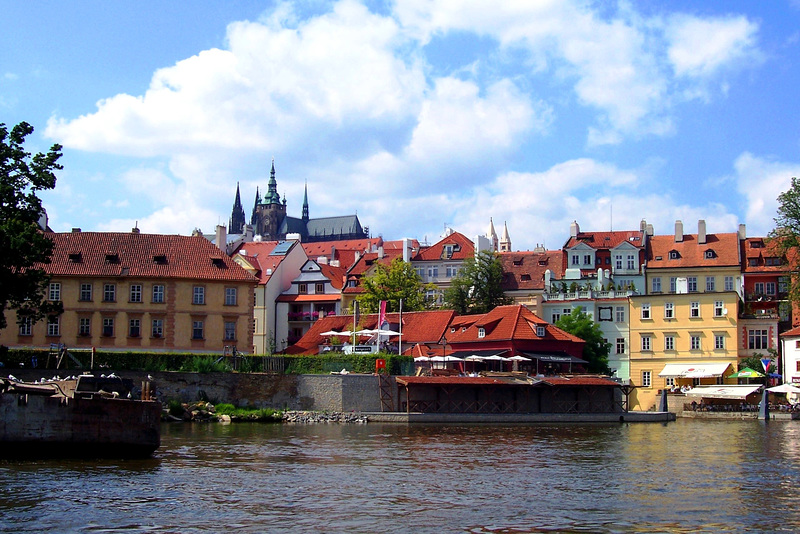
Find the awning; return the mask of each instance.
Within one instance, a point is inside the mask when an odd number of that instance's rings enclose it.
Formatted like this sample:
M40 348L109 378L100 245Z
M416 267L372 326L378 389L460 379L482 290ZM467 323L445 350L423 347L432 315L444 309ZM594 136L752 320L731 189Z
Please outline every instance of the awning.
M694 363L684 364L670 363L665 365L664 369L659 374L658 376L672 378L705 378L722 376L730 366L730 363Z
M464 359L470 356L478 356L482 357L499 356L509 351L505 349L497 349L495 350L455 350L450 353L452 355Z
M760 389L762 385L729 385L725 386L697 386L686 392L686 396L706 398L735 399L744 399L749 395Z
M564 353L545 353L523 352L526 356L540 361L540 362L563 363L568 363L587 364L587 361Z

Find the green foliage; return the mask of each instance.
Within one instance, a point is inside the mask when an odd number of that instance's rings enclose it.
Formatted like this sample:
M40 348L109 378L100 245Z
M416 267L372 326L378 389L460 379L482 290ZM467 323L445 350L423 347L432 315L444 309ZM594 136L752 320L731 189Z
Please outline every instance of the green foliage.
M739 362L737 371L747 367L760 372L763 372L763 365L760 359L768 357L774 361L768 366L768 373L777 373L777 368L774 362L776 362L778 357L777 351L774 349L767 349L768 354L767 356L758 353L754 353L753 356L741 359Z
M168 401L168 413L173 416L178 418L182 417L185 411L182 404L179 400L173 399Z
M604 340L599 325L593 321L591 317L585 313L581 307L577 307L568 315L562 315L556 324L557 327L585 341L583 357L588 363L588 372L595 373L609 374L608 357L612 345Z
M800 180L796 177L792 177L790 188L779 195L777 199L779 204L777 212L778 216L774 219L777 227L770 233L771 241L776 247L783 260L788 266L790 271L794 273L790 278L789 294L790 300L796 304L800 304L800 280L796 274L800 268L800 255L797 250L800 245Z
M379 309L379 303L383 300L387 301L387 312L399 312L401 298L403 303L403 311L420 311L428 308L429 304L425 298L425 292L436 287L431 284L423 284L419 276L410 264L397 257L387 266L383 264L377 264L373 273L363 279L361 285L364 291L358 298L359 305L362 313L376 313Z
M375 372L375 361L379 358L386 360L386 370L391 374L410 374L413 370L413 358L409 356L402 356L395 354L377 353L379 354L346 354L302 355L285 355L285 374L326 374L332 372L338 372L344 369L352 373L370 374Z
M502 285L503 277L502 265L496 253L489 251L481 251L475 256L464 261L463 267L457 276L451 280L451 284L444 294L444 307L453 309L460 314L478 314L487 313L496 307L502 305L510 304L512 300L505 296Z
M214 372L226 372L231 370L230 366L225 361L218 357L210 356L197 356L187 361L179 370L183 372L209 373Z
M63 168L58 162L61 155L61 145L53 145L49 152L32 155L24 149L25 138L33 132L33 127L22 121L9 132L5 124L0 123L0 330L7 326L5 310L17 310L18 319L30 318L34 322L48 316L61 314L62 310L61 302L51 302L46 299L50 278L37 264L45 264L50 262L53 244L38 227L38 222L43 212L41 201L36 192L55 188L56 179L54 172Z
M215 405L215 413L218 415L228 415L234 420L261 421L280 421L282 416L282 412L271 408L249 408L237 407L232 404L223 403Z

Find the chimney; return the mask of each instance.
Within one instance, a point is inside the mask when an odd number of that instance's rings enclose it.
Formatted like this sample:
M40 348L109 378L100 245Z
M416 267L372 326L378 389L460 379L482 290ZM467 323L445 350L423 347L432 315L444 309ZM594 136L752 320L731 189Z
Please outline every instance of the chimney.
M139 227L135 227L133 228L132 228L131 232L135 234L139 234L140 233L140 229L137 228Z
M738 236L740 240L742 240L746 239L746 225L744 224L739 224L738 231Z
M218 248L223 251L227 253L227 231L225 225L217 225L216 230L216 234L215 243Z
M640 232L644 234L645 232L646 234L647 224L645 218L640 221Z
M703 220L698 220L698 236L697 240L698 244L706 244L707 239L706 238L706 222Z
M683 240L683 225L681 221L680 220L676 220L675 225L675 234L674 239L676 243L678 242L682 242Z
M377 255L378 259L383 259L384 257L384 249L382 245L378 247Z
M570 226L570 236L572 237L576 237L580 233L580 229L578 224L577 221L573 221Z
M413 252L410 240L409 238L402 238L403 254L403 261L407 263L411 261L411 259Z
M649 236L653 236L654 234L654 228L652 224L647 224L646 230L646 234Z

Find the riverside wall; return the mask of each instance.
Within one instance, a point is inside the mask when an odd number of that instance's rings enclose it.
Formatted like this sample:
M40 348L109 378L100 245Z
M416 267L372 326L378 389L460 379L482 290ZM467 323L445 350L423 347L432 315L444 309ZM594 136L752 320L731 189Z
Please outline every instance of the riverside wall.
M206 400L213 403L228 403L242 407L271 408L283 410L304 410L342 412L380 412L381 406L378 377L374 375L349 374L345 375L291 375L252 373L206 373L122 371L115 373L124 378L131 379L137 387L150 376L155 384L157 398L165 403L172 400L188 403L200 400ZM30 369L1 369L0 373L4 376L11 373L20 380L33 381L42 378L51 378L57 371ZM397 392L394 378L390 377L392 391ZM70 371L58 371L62 376Z

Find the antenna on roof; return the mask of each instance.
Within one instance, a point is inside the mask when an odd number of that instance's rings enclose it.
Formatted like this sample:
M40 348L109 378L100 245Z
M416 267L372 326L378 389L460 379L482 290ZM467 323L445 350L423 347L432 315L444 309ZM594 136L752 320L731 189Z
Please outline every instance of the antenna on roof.
M610 231L613 232L613 202L611 202L610 205Z

